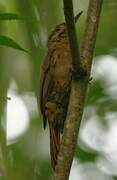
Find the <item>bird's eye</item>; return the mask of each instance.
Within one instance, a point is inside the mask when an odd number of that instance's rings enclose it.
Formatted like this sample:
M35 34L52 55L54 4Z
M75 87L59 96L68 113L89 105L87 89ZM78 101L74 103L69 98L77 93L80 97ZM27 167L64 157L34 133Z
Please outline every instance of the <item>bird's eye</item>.
M59 28L55 29L58 31L61 29Z

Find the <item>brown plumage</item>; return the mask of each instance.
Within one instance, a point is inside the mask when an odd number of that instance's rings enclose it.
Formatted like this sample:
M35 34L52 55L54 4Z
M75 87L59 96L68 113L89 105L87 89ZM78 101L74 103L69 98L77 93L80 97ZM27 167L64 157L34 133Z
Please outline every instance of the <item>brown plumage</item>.
M58 25L48 38L48 50L47 55L41 69L40 88L40 105L41 111L43 118L44 128L46 127L46 123L48 120L50 135L50 144L51 162L54 170L57 162L57 157L59 152L61 135L63 131L64 123L66 117L69 100L71 85L71 58L70 51L69 42L67 34L66 27L65 23ZM81 12L79 15L80 16ZM78 20L78 15L77 18Z

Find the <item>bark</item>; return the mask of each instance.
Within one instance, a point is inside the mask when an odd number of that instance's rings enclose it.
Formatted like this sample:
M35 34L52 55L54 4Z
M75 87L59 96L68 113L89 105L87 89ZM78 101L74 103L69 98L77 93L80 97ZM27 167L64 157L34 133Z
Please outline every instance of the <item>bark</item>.
M69 105L63 134L57 165L55 170L54 179L55 180L68 180L73 159L75 148L77 144L77 136L78 136L84 107L85 99L88 86L89 78L91 69L92 61L93 54L95 45L98 27L99 23L99 19L101 11L103 0L90 0L89 2L89 6L87 16L86 25L83 42L82 46L80 62L79 59L77 63L83 67L80 68L84 69L84 66L86 72L85 76L79 76L79 78L72 81L72 86ZM68 33L69 37L69 40L73 38L69 36L75 36L74 37L75 40L76 36L73 28L73 33L70 24L73 19L73 7L72 0L64 0L64 6L65 10L64 9L66 19L67 27L71 33L72 34ZM76 48L71 48L72 60L72 64L74 64L74 58L73 54L77 55L77 59L79 58L79 54L80 53L76 52L78 47L77 41L74 41L74 47ZM70 23L69 21L70 15L71 16ZM75 57L75 64L76 62L76 55ZM66 4L68 5L66 7L65 4ZM70 40L70 44L72 43ZM69 46L72 47L73 45Z

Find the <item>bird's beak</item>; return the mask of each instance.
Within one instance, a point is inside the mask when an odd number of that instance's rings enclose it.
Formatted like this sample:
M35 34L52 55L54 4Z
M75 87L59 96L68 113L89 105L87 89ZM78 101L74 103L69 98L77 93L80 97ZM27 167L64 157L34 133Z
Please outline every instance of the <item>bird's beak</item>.
M82 10L81 12L80 12L76 15L74 19L76 24L76 22L77 22L83 12Z

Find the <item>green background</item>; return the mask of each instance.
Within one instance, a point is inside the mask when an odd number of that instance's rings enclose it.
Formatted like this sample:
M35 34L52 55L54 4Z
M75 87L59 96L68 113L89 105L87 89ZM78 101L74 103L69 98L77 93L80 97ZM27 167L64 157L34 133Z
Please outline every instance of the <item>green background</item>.
M39 86L40 66L46 54L47 50L46 44L48 36L54 27L58 24L64 21L62 0L0 0L0 9L1 13L9 12L12 13L16 13L23 16L26 20L20 20L0 21L0 34L9 36L17 42L23 48L29 51L31 55L21 51L6 47L0 46L0 128L0 180L28 180L50 180L52 177L52 172L50 163L49 148L49 141L48 128L44 131L43 129L42 120L38 106L39 94ZM117 106L117 85L107 78L105 69L110 62L110 71L108 71L108 77L112 76L113 67L113 63L117 64L117 24L116 20L117 14L117 0L105 0L103 5L94 56L94 60L92 74L93 80L89 86L84 115L79 138L79 142L77 146L72 171L71 179L74 180L79 178L82 180L92 179L108 180L117 179L117 160L109 159L114 153L117 154L117 147L111 152L108 150L115 140L113 140L110 146L107 139L105 139L110 132L110 128L116 118ZM14 138L10 143L6 141L6 136L7 118L6 114L7 110L7 92L11 88L23 102L27 109L29 117L29 122L28 127L25 132ZM83 9L83 14L76 26L79 45L81 45L85 26L85 22L88 4L88 0L74 0L74 8L75 14L76 14ZM109 89L114 89L115 95L110 93ZM107 119L109 112L111 115L111 121ZM15 89L11 85L13 81L15 84ZM117 139L117 135L114 137L113 135L113 139ZM14 123L11 124L15 129ZM115 127L117 127L117 123L115 123ZM13 97L12 99L8 101L13 101ZM103 62L103 69L102 66L102 60Z

